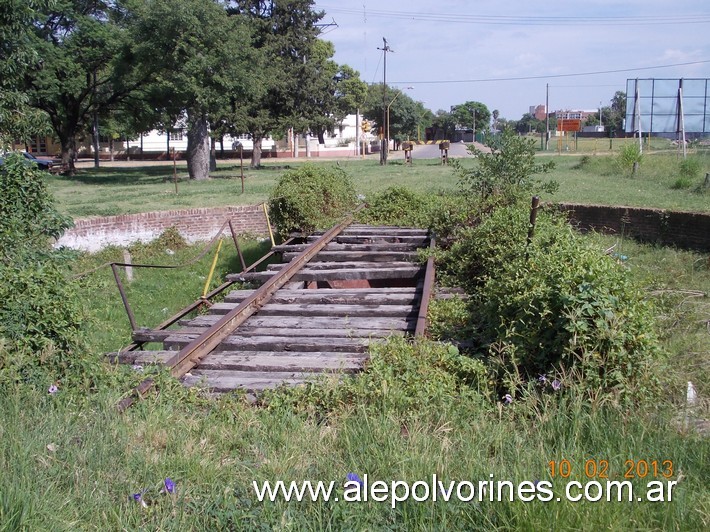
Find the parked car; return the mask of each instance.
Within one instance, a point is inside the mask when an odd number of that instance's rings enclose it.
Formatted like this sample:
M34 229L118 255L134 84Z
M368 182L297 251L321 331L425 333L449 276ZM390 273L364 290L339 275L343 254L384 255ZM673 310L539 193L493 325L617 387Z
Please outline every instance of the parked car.
M21 152L24 157L28 162L30 164L34 163L41 170L49 171L53 168L53 163L52 159L46 158L36 158L33 154L26 152ZM4 155L0 154L0 166L4 165Z
M23 156L28 160L36 164L39 169L49 171L53 168L53 161L48 158L37 158L32 154L27 152L23 152Z

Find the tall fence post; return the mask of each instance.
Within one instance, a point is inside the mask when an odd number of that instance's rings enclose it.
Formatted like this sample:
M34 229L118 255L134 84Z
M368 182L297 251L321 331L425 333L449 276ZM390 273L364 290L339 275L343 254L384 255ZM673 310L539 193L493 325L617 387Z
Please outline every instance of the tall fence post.
M529 222L528 232L526 242L526 253L525 258L528 259L528 249L531 243L534 236L535 227L538 207L539 207L539 196L533 196L532 198L530 215Z

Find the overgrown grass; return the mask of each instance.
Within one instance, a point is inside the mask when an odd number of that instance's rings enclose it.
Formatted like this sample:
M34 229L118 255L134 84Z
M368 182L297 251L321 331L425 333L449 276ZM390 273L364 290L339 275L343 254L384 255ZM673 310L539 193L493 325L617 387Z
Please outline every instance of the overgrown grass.
M74 217L131 213L186 208L260 203L266 201L282 173L306 163L290 162L266 162L261 170L245 170L245 193L241 193L240 169L232 162L220 162L214 179L204 182L188 181L184 163L178 163L178 193L174 190L172 166L110 167L97 169L82 169L72 178L57 176L48 177L49 184L61 211ZM638 175L632 178L619 168L613 155L539 155L540 162L554 160L557 168L545 177L559 181L560 189L552 201L623 205L710 212L710 200L707 193L703 194L696 192L705 173L710 171L710 156L706 153L691 154L698 162L699 174L691 178L681 168L681 160L674 154L645 154ZM438 159L417 159L411 167L393 159L386 167L373 159L348 158L338 161L313 161L316 166L337 164L352 177L357 192L367 196L394 186L403 186L417 192L430 193L458 190L458 179L451 167L441 165ZM467 167L476 163L473 159L463 159L462 164Z
M708 441L678 432L667 411L624 413L608 409L594 410L572 396L550 399L548 404L522 404L500 409L460 407L443 415L433 407L404 414L376 413L353 406L321 420L295 415L289 411L256 409L238 401L225 400L207 405L173 403L152 398L121 416L113 408L116 395L102 394L83 404L68 396L40 396L21 393L0 398L2 430L0 491L5 511L17 511L22 516L14 529L91 530L147 529L250 530L285 528L296 530L347 529L408 529L513 530L617 528L632 523L635 528L706 530L710 517ZM551 481L557 502L476 502L404 502L392 508L389 502L257 502L252 487L252 481L333 480L342 486L349 471L376 480L430 481L433 474L443 481ZM624 480L628 460L672 460L675 486L672 502L566 502L563 491L566 481L551 477L549 462L565 459L573 466L569 480L588 481L583 469L588 460L608 460L609 480ZM159 492L165 477L173 478L177 487L175 497ZM647 479L633 479L635 496L644 496ZM143 508L131 496L141 492L149 507Z
M363 391L371 393L369 403L342 403L323 415L284 404L267 408L250 406L237 396L205 402L161 377L157 392L121 416L114 408L126 385L106 383L96 394L85 396L61 386L58 394L22 387L0 396L0 526L11 530L228 529L426 529L437 528L475 530L620 528L702 530L710 526L710 440L687 428L684 405L685 380L694 380L701 396L706 398L710 336L702 323L708 297L688 301L683 294L650 295L664 298L659 315L670 354L664 378L668 398L653 406L626 412L612 406L594 407L571 391L518 399L508 406L471 395L464 401L427 392L411 409L385 398L398 392L397 375L387 376L386 367L362 378ZM484 502L405 502L393 509L388 502L257 502L251 481L334 480L341 487L350 471L374 480L430 481L432 474L445 481L509 480L514 482L550 480L556 497L564 498L565 480L551 478L549 462L567 459L573 467L569 480L588 481L583 468L588 460L609 460L609 480L624 480L628 460L673 461L673 502ZM650 289L710 291L707 256L622 241L615 250L635 275ZM184 270L137 270L128 291L140 325L153 325L200 294L211 256ZM107 268L94 273L84 286L92 319L87 328L96 353L125 344L129 329ZM135 262L181 263L197 255L198 249L164 241L159 244L132 248ZM123 258L116 249L83 258L76 270ZM217 271L236 270L236 254L227 246ZM166 476L177 482L176 496L159 493ZM644 495L647 481L666 478L633 479L636 496ZM593 236L601 250L616 243L612 237ZM143 493L147 509L132 499L134 493ZM401 345L393 343L390 355L400 357ZM424 341L418 348L424 354L435 348ZM439 384L434 378L426 384L434 391ZM255 255L263 249L256 245L249 247ZM174 246L175 256L164 252Z

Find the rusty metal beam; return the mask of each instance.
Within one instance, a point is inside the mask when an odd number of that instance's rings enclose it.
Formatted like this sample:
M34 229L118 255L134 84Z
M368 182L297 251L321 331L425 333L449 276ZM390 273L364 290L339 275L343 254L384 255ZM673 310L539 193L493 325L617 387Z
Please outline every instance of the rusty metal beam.
M433 236L430 242L430 255L427 261L420 305L419 313L417 319L417 323L415 331L415 337L423 336L426 330L427 324L427 316L429 303L433 289L435 277L435 269L433 253L435 248L435 238Z

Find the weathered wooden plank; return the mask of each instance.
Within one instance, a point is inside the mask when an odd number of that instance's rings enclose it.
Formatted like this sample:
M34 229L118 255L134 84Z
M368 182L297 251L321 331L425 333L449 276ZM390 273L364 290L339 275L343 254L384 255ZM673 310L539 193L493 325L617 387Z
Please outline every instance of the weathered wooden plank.
M423 273L423 267L418 265L409 265L411 266L396 268L360 268L352 269L316 270L310 268L305 268L294 275L294 279L302 281L356 280L359 279L376 280L381 279L414 279ZM269 280L277 272L271 271L254 272L243 275L248 280L258 282L264 282Z
M393 261L378 263L367 261L324 262L316 262L310 261L304 268L312 271L338 269L393 269L407 267L412 267L412 261ZM275 271L280 270L289 263L275 263L267 266L267 270ZM419 264L418 266L423 268L423 265Z
M387 242L394 243L407 243L418 246L423 246L427 244L429 240L429 236L410 236L406 235L402 236L392 235L366 235L354 236L342 235L335 238L333 241L342 244L362 244L383 243ZM317 239L309 237L306 241L313 242Z
M204 327L183 327L179 329L159 329L155 330L147 329L138 329L132 333L132 338L134 342L161 342L168 336L175 334L196 334L198 335L204 332Z
M419 302L419 296L415 288L403 288L398 290L392 289L312 289L279 291L271 298L270 303L294 303L347 304L408 304L413 305ZM233 291L225 297L224 303L238 304L248 295L241 292L250 292L246 291Z
M199 386L218 393L228 392L234 390L244 390L254 392L275 388L282 385L296 385L323 375L322 373L304 372L258 372L244 371L200 370L196 369L182 379L186 387Z
M111 363L116 363L138 365L163 364L175 354L175 351L160 350L156 351L147 351L135 350L133 351L127 351L111 352L106 355Z
M428 236L429 231L425 229L396 226L380 226L358 225L351 225L341 231L341 235L345 235L349 236L354 235L381 235L379 234L390 236L390 235L415 236ZM323 234L322 232L314 232L311 236Z
M417 252L413 251L322 251L313 258L309 263L320 262L374 262L378 263L403 262L416 262L418 257ZM285 252L283 255L283 260L288 262L297 256L299 252Z
M380 243L358 244L343 244L335 242L327 245L323 251L415 251L419 246L409 243ZM272 251L281 253L302 251L306 249L309 244L290 244L286 245L277 245L272 247Z
M201 362L199 366L199 370L233 370L259 372L283 371L314 372L325 371L329 372L336 371L353 372L361 370L368 356L360 353L319 352L313 353L254 352L220 352L207 355Z
M317 351L360 352L364 352L370 342L370 338L315 337L265 336L257 336L253 337L235 334L226 338L215 348L214 352L234 350L263 351L306 351L310 352ZM173 335L165 339L164 346L169 350L179 349L197 337L193 335Z
M257 327L241 326L237 331L241 334L255 336L271 336L275 335L293 337L340 337L347 338L351 337L376 338L383 338L393 335L399 336L404 335L406 331L402 330L394 330L361 328L357 329L344 327L327 329L323 328L301 328L279 327Z
M386 305L370 304L327 304L305 303L268 303L259 310L259 316L277 315L282 316L319 316L330 317L341 316L364 317L407 317L416 315L416 309L411 305L402 305L390 304ZM212 306L210 311L215 314L226 313L235 308L233 304L220 303Z
M241 334L255 336L271 336L276 335L294 337L370 337L384 338L393 335L402 336L408 331L404 329L398 330L359 328L349 328L345 326L334 328L295 328L286 326L280 327L276 325L267 327L253 327L242 325L236 330ZM143 331L134 337L143 342L161 342L168 338L183 335L193 337L200 333L195 330L200 329L204 330L206 326L201 328L193 327L177 330L165 330Z
M262 316L258 314L251 317L245 322L243 326L260 327L279 327L296 329L310 327L324 329L336 329L340 328L359 329L378 329L388 331L394 331L398 330L407 331L413 330L416 322L415 318L400 318L382 317L378 318L332 317L299 317L277 316ZM186 321L185 325L193 327L203 326L207 327L219 320L221 316L215 315L203 315Z

